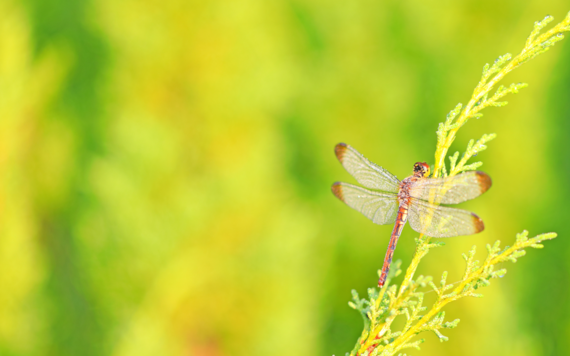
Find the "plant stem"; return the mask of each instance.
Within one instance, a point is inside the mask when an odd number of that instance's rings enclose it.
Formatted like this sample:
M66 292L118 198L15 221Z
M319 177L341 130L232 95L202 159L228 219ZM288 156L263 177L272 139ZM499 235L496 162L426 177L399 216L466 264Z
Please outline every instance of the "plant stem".
M570 24L570 12L564 20L548 31L531 41L526 43L522 51L497 73L494 75L490 81L485 83L485 75L479 84L474 90L472 97L460 114L453 128L449 130L445 139L436 150L434 170L433 177L439 177L448 151L456 136L457 131L466 123L468 119L493 102L489 102L476 106L480 99L489 93L496 84L500 81L510 72L517 67L532 57L532 51L559 33L568 31Z

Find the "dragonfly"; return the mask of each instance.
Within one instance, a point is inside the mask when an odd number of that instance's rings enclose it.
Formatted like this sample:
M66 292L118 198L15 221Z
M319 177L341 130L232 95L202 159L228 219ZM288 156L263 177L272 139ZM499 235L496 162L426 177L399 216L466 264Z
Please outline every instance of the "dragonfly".
M484 223L480 217L470 211L439 205L443 204L456 204L476 198L488 190L492 183L491 178L486 173L478 171L469 171L453 176L434 178L429 178L430 168L426 162L414 163L413 174L401 181L388 171L370 161L352 147L344 143L338 143L335 148L335 154L345 169L364 187L342 182L335 182L332 186L332 193L350 207L360 212L375 223L380 225L393 224L394 225L378 284L382 288L386 280L397 243L406 222L417 232L430 237L441 238L475 234L484 230Z

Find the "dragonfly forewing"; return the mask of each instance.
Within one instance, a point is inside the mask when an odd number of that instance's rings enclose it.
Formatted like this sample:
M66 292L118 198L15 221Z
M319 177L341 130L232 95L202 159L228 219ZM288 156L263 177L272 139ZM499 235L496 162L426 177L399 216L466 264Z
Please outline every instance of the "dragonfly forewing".
M410 197L421 199L438 204L457 204L469 200L474 199L488 190L492 183L491 179L486 173L478 171L470 171L452 177L436 178L427 178L416 181L410 189Z
M392 174L383 168L371 162L351 146L343 143L338 143L335 148L335 154L343 166L359 183L368 188L380 190L388 192L397 193L399 188L400 181Z
M341 182L337 182L332 185L331 189L335 196L352 208L360 212L375 223L380 225L393 224L396 220L398 209L397 195L393 194L368 190L351 184Z
M408 220L411 228L416 231L431 237L442 238L475 234L484 230L484 225L482 220L475 214L465 210L435 205L428 202L417 199L411 199L408 214Z

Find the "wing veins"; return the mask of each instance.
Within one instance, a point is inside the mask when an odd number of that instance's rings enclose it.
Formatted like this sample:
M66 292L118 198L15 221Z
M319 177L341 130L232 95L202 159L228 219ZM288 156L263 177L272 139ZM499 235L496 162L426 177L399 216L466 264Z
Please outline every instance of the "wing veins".
M335 152L337 157L343 166L359 183L368 188L395 193L399 190L400 181L393 175L382 167L370 161L352 147L343 143L339 143L335 148Z
M332 192L342 201L350 207L360 212L375 223L380 225L391 224L395 222L398 208L397 196L395 194L370 190L351 184L342 182L338 182L332 185Z
M431 237L441 238L468 235L474 234L482 231L484 227L483 221L475 214L466 210L431 204L427 201L416 199L412 199L408 215L408 220L413 230Z
M436 178L427 178L416 181L410 190L410 196L438 204L457 204L477 197L489 189L492 183L490 177L483 172L477 171L463 173L452 177Z

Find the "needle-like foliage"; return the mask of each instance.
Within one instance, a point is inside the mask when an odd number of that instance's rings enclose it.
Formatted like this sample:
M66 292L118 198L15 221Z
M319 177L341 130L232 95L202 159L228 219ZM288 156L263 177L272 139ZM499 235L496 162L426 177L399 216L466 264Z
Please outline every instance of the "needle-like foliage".
M555 44L564 38L563 32L570 32L570 12L565 19L545 33L540 34L541 30L553 20L553 16L547 16L541 21L535 22L534 27L523 48L519 54L514 57L508 53L497 58L492 65L485 64L481 79L474 90L472 96L467 105L459 104L448 114L445 122L439 124L437 132L437 145L435 155L435 163L433 173L434 177L444 176L448 175L452 176L464 171L473 170L481 166L481 162L466 165L467 160L479 152L486 149L485 143L495 138L496 134L486 134L474 144L471 140L466 151L458 162L459 152L450 157L450 172L446 170L445 158L450 147L456 137L457 131L471 118L479 118L484 115L480 112L487 107L499 107L507 105L507 101L501 101L509 93L515 94L521 89L527 87L526 83L511 84L507 87L501 84L491 96L491 93L499 82L510 72L538 55L547 51Z
M515 244L501 249L499 241L487 246L487 256L483 262L475 260L476 246L463 256L466 262L465 271L461 280L455 283L448 284L446 271L438 282L434 282L432 277L414 276L423 257L433 248L444 245L440 242L432 242L429 236L421 235L416 239L416 251L400 285L391 284L391 280L402 272L400 260L395 262L382 289L369 288L367 298L360 298L357 292L353 290L353 300L348 305L360 312L364 321L364 329L353 350L347 356L378 356L403 355L402 350L413 348L419 349L424 340L415 338L419 334L428 331L435 333L441 342L449 339L443 334L443 330L455 328L460 320L446 321L444 307L448 304L465 297L481 297L480 289L489 285L492 279L503 277L506 273L506 269L497 266L504 262L515 262L526 253L526 248L543 248L542 242L556 237L556 233L548 233L529 238L527 230L517 234ZM458 104L447 116L445 122L439 124L433 177L452 176L462 172L476 169L483 163L479 162L467 164L469 159L487 148L486 144L497 136L493 133L483 135L480 139L470 141L465 152L460 156L458 151L449 157L449 172L445 163L445 157L459 130L470 118L482 117L481 110L490 106L500 107L507 104L503 99L508 93L515 93L528 85L523 83L501 86L492 94L496 84L515 68L546 51L556 43L564 38L562 33L570 31L570 12L564 20L545 33L539 34L553 19L550 15L536 23L521 52L516 57L506 54L497 58L493 64L484 66L482 77L467 105ZM429 306L424 304L425 287L428 287L438 295L436 301ZM393 323L398 317L405 318L405 325L399 330L393 330Z
M439 283L434 283L431 277L419 276L413 280L414 274L420 261L430 249L443 245L429 242L429 237L424 236L417 239L417 251L401 285L390 285L390 280L401 273L400 262L396 261L395 265L390 274L385 287L380 290L373 288L368 289L368 298L361 298L353 291L353 301L348 304L361 313L365 322L364 330L350 355L388 356L395 355L405 348L418 348L424 339L413 340L415 336L426 331L434 332L441 341L448 341L447 337L442 334L442 329L450 329L458 326L459 320L445 321L445 312L441 310L445 305L465 297L481 297L480 288L490 285L491 279L503 277L506 273L506 268L497 269L498 264L509 261L514 262L526 254L525 248L543 248L542 242L556 237L556 233L548 233L529 238L527 230L517 235L514 245L501 249L499 241L487 246L487 256L482 263L475 259L476 246L463 256L466 261L465 271L462 280L458 283L447 284L447 272L443 272ZM425 291L418 291L428 285L437 295L437 299L429 308L423 304ZM394 320L400 316L405 317L406 323L400 331L391 330Z

